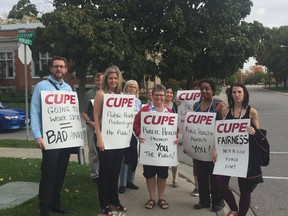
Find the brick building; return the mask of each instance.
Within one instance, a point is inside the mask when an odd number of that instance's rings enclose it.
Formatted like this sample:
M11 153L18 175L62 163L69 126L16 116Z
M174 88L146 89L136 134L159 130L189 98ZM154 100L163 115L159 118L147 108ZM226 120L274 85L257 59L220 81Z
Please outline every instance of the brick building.
M18 41L18 33L23 32L33 32L39 27L43 27L42 23L29 23L25 24L16 24L0 25L0 91L4 92L18 90L25 90L25 81L24 66L18 57L18 47L21 45ZM31 94L33 88L38 82L42 80L38 75L44 65L52 58L51 54L47 53L39 53L39 60L35 61L33 59L27 67L27 76L28 90ZM65 77L65 81L71 85L74 90L78 87L77 81L73 76L73 74L67 74Z

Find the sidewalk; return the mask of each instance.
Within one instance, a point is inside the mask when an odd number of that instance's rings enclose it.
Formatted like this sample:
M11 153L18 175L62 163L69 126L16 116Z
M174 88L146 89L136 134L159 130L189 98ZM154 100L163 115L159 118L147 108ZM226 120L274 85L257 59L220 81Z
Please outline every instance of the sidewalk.
M168 216L183 215L212 216L218 215L219 216L225 216L224 210L217 212L212 212L211 209L204 208L200 210L195 210L193 206L199 202L199 198L191 196L191 192L192 192L194 188L194 184L188 179L183 175L188 172L192 174L192 169L191 167L181 163L179 166L179 170L178 187L176 188L172 187L172 172L170 168L169 172L169 176L167 180L166 188L164 198L169 204L169 209L163 210L156 204L154 208L150 210L145 208L145 204L149 197L145 179L142 174L143 170L142 165L138 165L135 178L135 183L140 187L139 190L135 190L127 189L124 194L120 194L120 202L129 209L125 212L125 216L136 216L140 215L155 216L163 215ZM157 202L157 197L155 197L155 198Z
M127 189L124 194L120 194L120 199L122 204L128 208L128 211L124 213L117 213L114 215L123 216L139 216L143 215L152 216L159 216L163 215L168 216L173 216L181 214L186 215L209 216L223 216L225 215L224 211L229 211L225 208L223 210L216 213L211 211L211 209L204 208L200 210L194 210L193 205L198 203L198 197L191 196L191 192L194 190L194 185L191 181L193 176L192 175L192 169L190 166L180 163L179 166L179 170L178 187L174 189L171 185L172 179L172 174L170 169L169 172L169 176L167 180L167 184L164 197L169 204L169 209L163 210L156 205L152 210L147 210L144 206L149 197L148 192L146 185L145 179L142 174L143 170L142 165L138 165L136 171L135 182L140 188L139 190L135 190ZM0 148L0 157L32 158L41 158L41 152L39 149L15 148ZM88 150L86 145L84 149L85 155L85 161L88 161ZM72 154L70 160L78 162L78 158L76 154ZM7 196L10 194L4 194ZM14 191L9 191L12 193Z

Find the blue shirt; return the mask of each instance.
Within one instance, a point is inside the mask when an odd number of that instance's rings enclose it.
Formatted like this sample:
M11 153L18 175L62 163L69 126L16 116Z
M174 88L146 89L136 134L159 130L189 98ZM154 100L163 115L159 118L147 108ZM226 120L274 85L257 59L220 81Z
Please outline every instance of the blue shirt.
M136 98L135 99L135 106L134 110L138 112L139 111L140 111L142 107L142 103L140 99Z
M72 92L72 89L70 85L63 81L61 84L54 79L53 79L51 75L46 78L48 79L42 81L37 84L34 89L31 101L31 125L32 133L35 139L38 138L43 137L42 134L42 116L41 109L42 111L41 102L41 91L53 91L58 90L47 80L49 79L50 80L62 91L67 91Z
M157 112L157 110L153 103L151 104L150 105L148 111L149 112ZM168 109L165 107L164 106L164 111L163 109L162 113L169 113Z

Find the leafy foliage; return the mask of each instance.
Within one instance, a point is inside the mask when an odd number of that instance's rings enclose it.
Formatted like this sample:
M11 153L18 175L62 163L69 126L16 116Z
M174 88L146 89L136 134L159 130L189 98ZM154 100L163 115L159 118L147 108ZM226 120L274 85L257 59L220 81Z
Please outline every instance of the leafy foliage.
M8 17L8 18L21 19L25 16L28 16L37 17L38 12L35 4L31 4L30 0L19 0L17 4L13 6L11 11L9 12Z
M261 41L265 35L265 29L260 22L247 23L242 20L249 14L252 4L251 0L229 0L225 1L219 0L172 0L81 0L54 0L55 11L44 15L42 19L45 29L38 32L41 39L34 48L40 50L45 47L47 51L68 57L75 63L74 68L79 79L80 89L85 86L85 79L87 72L90 68L94 71L102 71L113 63L117 65L123 70L125 79L132 79L141 80L144 74L157 75L164 81L170 78L181 80L190 76L194 79L199 79L206 77L224 78L233 74L249 57L254 56L261 50ZM50 48L52 43L55 48Z
M60 55L66 57L75 64L73 68L79 81L79 86L83 93L86 80L86 75L89 69L93 71L102 71L107 67L113 64L119 65L120 63L124 61L126 53L130 53L129 44L127 35L124 31L121 23L111 20L100 19L98 8L88 5L83 8L71 5L73 6L58 6L55 11L42 15L42 22L46 28L42 29L37 29L37 33L38 38L34 41L33 50L36 51L50 51L54 55Z
M283 81L284 87L288 88L287 87L286 81L288 77L288 47L286 47L288 44L288 26L282 26L278 28L267 29L268 34L266 38L262 42L265 48L261 53L259 52L256 58L259 64L264 65L268 67L268 73L272 74L276 81L276 86L281 81ZM285 45L282 48L281 45Z

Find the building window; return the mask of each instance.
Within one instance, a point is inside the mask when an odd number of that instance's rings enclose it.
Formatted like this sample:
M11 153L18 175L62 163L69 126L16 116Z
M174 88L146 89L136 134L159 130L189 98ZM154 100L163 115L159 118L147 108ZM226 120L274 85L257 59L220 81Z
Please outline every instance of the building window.
M5 78L13 78L14 76L13 58L13 53L11 52L0 52L0 77Z
M49 66L49 62L52 58L52 54L47 52L43 53L39 53L39 58L38 60L34 60L34 77L40 77L40 74L45 74L45 73L45 70L48 70L48 71L46 71L47 72L49 73Z

